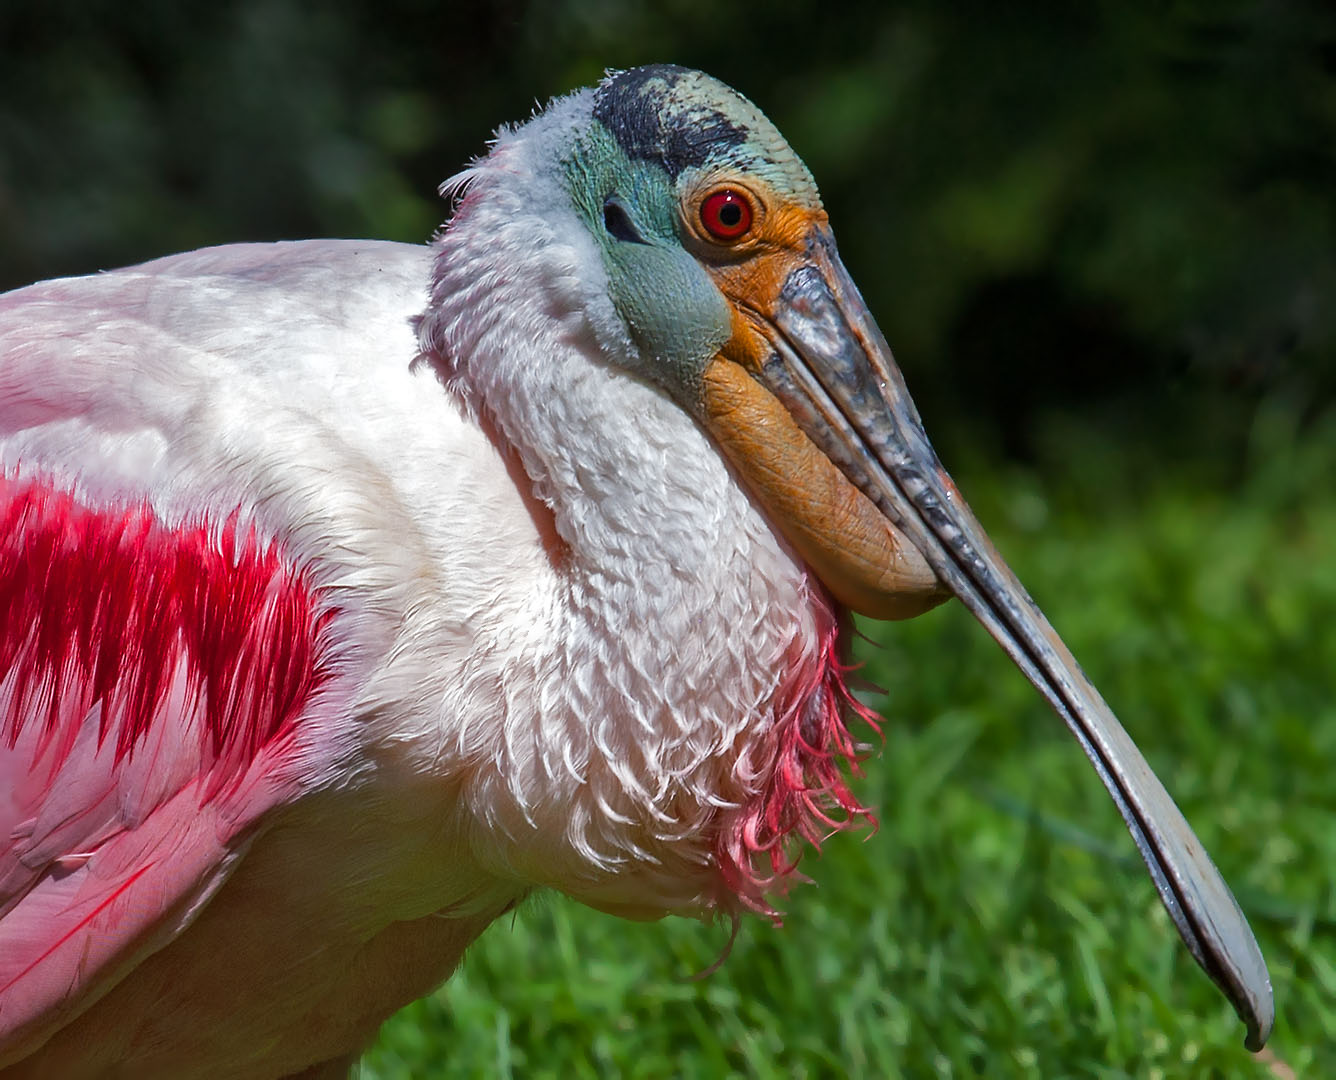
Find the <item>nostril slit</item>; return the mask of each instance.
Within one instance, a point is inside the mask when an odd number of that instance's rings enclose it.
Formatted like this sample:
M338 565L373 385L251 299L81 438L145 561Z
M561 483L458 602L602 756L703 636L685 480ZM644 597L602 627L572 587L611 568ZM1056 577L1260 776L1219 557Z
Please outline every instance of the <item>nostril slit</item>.
M646 242L636 229L624 207L616 197L609 197L604 204L603 212L605 228L608 234L621 241L642 244Z

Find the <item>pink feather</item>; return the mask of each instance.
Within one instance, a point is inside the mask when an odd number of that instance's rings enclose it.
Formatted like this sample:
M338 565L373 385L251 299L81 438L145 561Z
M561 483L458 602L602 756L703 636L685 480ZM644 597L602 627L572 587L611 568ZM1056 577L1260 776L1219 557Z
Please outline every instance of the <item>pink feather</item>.
M97 994L143 955L179 931L225 878L256 819L296 790L285 762L308 704L326 677L318 639L325 620L304 577L233 515L218 528L205 521L169 530L146 506L92 508L50 484L0 477L0 910L0 1027L17 1034L33 1023L47 1028Z

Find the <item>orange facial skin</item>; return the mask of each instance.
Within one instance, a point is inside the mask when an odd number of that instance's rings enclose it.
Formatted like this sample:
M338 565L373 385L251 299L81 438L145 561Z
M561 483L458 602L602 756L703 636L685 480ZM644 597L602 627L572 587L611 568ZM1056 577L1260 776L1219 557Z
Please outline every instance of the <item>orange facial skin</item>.
M703 374L701 412L708 430L781 532L839 601L858 612L882 619L907 619L940 604L950 595L919 552L803 431L782 403L750 374L759 371L772 350L766 332L774 333L769 316L790 273L807 262L808 234L827 223L824 209L782 203L752 178L713 177L690 193L682 209L693 249L731 305L733 335ZM752 227L735 241L718 241L708 234L698 211L706 197L724 187L745 194L752 208Z

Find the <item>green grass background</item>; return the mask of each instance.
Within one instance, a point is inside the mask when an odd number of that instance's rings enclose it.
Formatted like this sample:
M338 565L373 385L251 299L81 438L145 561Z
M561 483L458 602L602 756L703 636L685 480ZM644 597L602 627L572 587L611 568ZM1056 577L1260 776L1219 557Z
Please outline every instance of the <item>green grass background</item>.
M1336 412L1301 427L1284 405L1260 406L1232 474L1143 446L1115 445L1084 425L1049 423L1037 467L994 470L982 455L956 463L956 477L1003 551L1096 681L1193 823L1250 916L1273 974L1279 1020L1263 1057L1244 1051L1242 1026L1175 937L1116 814L1074 742L983 631L955 604L907 624L863 623L858 653L868 677L884 688L885 742L859 789L881 812L875 836L838 836L803 864L814 883L791 892L782 930L749 918L728 961L707 979L688 980L715 960L727 930L675 919L647 926L624 923L547 894L487 931L450 984L394 1017L362 1064L362 1077L812 1077L816 1076L1219 1077L1336 1076L1336 792L1330 775L1336 756Z

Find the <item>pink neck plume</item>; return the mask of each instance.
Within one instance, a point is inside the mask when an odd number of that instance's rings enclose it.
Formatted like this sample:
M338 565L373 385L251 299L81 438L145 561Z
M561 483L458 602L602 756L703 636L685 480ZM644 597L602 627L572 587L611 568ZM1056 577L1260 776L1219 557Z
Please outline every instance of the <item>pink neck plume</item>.
M767 901L767 894L783 894L794 877L804 840L818 848L833 833L863 824L876 825L872 812L856 800L848 784L849 774L858 775L865 748L856 742L845 723L852 713L880 734L877 714L853 697L845 678L851 669L840 661L841 628L838 614L822 588L811 589L811 607L816 623L815 648L804 641L795 642L773 704L773 723L740 757L737 767L740 776L751 781L756 793L741 806L722 815L714 852L725 886L742 904L780 923L780 913Z

